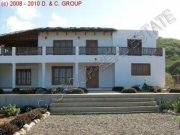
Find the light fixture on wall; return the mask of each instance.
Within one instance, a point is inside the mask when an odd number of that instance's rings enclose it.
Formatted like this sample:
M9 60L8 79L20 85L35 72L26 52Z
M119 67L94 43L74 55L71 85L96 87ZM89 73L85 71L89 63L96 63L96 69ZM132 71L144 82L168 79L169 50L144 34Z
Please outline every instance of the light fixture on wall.
M45 39L47 39L47 36L45 36Z
M80 36L76 37L79 39L80 39Z

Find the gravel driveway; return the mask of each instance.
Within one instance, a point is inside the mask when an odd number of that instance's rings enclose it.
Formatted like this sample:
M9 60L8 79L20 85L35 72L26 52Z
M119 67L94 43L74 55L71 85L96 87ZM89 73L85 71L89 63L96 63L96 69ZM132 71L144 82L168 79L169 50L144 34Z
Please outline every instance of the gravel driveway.
M146 113L144 114L116 114L94 115L57 115L53 116L53 115L41 122L31 129L31 131L27 134L30 135L180 135L180 131L178 123L175 119L175 116L170 115L166 114L155 114L151 113L151 114Z

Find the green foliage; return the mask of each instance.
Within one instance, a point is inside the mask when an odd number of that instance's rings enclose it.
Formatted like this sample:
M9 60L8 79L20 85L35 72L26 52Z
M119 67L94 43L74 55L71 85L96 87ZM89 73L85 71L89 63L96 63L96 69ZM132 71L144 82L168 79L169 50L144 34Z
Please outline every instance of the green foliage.
M169 73L174 75L175 74L180 74L180 40L168 38L159 38L157 41L157 46L161 48L165 48L166 50L166 71Z
M166 110L172 110L173 108L172 104L174 103L171 101L161 101L159 106L161 111L165 109Z
M83 90L79 88L74 88L66 90L65 89L65 93L68 94L84 94L84 90Z
M173 78L172 77L169 73L166 73L166 88L173 88L174 87L174 83L175 83Z
M177 100L176 102L172 104L174 111L179 113L180 111L180 100Z
M4 115L9 117L10 116L14 116L20 113L20 108L16 108L16 105L14 104L10 104L6 106L1 108L1 113L4 114Z
M136 89L134 88L129 88L128 89L124 89L123 88L122 93L137 93Z
M177 101L161 101L160 106L159 104L160 108L161 111L165 109L168 110L172 110L179 113L180 111L180 100L175 100Z

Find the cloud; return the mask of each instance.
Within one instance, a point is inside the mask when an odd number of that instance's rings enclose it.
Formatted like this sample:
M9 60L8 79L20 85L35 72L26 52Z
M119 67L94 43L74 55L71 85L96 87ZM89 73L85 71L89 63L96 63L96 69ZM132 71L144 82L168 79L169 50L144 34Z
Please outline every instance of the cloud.
M49 27L59 27L57 26L62 27L68 27L69 25L66 19L55 13L52 13L51 19L48 24Z
M16 16L10 16L7 20L7 25L10 30L10 31L14 31L23 30L30 29L34 28L34 26L31 22L18 19Z
M40 17L40 15L38 11L35 7L28 7L24 6L22 7L18 7L16 11L16 15L22 19L25 20L31 20L37 17Z

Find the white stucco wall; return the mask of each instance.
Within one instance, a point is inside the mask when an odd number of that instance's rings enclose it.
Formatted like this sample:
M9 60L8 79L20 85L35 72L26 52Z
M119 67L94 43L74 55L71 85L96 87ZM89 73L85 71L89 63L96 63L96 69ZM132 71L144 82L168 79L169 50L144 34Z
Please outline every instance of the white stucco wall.
M94 32L86 32L86 35L85 32L77 32L75 35L75 32L68 32L66 36L66 32L59 32L58 34L55 32L48 32L48 34L44 32L45 33L40 33L38 37L38 46L53 46L53 40L73 40L73 46L85 46L86 44L86 40L98 40L98 46L112 46L113 41L112 40L112 36L110 32L106 33L100 32L96 32L94 35ZM47 39L44 38L47 37Z
M12 86L12 65L10 64L0 64L0 87L5 88L11 88Z
M141 39L142 41L142 47L145 47L156 48L156 40L158 37L158 33L154 31L150 31L138 30L140 31L136 30L118 30L118 31L113 33L113 44L114 46L127 47L127 39ZM133 36L136 35L136 37Z
M156 86L165 87L165 57L145 56L144 57L138 56L133 56L135 57L129 56L120 56L116 64L115 65L115 86L119 86L130 87L136 85L143 85L145 79L147 80L147 84L152 86ZM131 63L149 63L151 66L151 75L149 76L132 76L131 73Z

